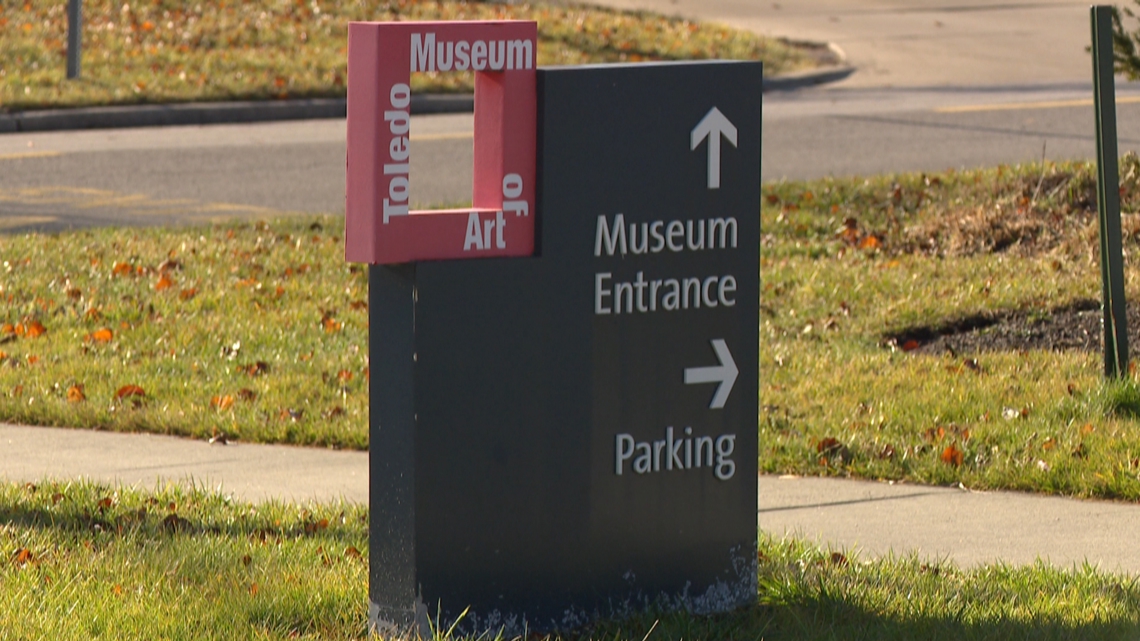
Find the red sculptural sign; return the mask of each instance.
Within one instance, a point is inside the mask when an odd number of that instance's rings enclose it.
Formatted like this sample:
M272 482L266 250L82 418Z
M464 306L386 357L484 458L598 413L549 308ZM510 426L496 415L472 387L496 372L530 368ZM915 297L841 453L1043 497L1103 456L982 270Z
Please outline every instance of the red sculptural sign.
M347 136L346 261L388 265L425 260L533 255L534 247L536 132L536 88L537 26L533 21L496 21L492 22L432 22L354 23L349 24ZM410 154L410 76L412 72L469 71L475 72L474 154L472 206L463 210L411 211Z

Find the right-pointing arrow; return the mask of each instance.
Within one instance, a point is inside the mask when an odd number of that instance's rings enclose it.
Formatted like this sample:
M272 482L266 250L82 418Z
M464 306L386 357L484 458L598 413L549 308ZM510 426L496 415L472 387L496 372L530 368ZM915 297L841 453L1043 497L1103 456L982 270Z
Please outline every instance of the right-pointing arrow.
M732 389L739 372L724 339L711 339L711 344L721 365L713 366L688 368L684 369L684 384L720 383L710 403L710 409L719 409L723 408Z
M691 150L695 150L705 138L708 138L708 189L718 189L720 185L721 167L721 137L726 138L733 146L737 146L737 129L715 105L702 119L691 132Z

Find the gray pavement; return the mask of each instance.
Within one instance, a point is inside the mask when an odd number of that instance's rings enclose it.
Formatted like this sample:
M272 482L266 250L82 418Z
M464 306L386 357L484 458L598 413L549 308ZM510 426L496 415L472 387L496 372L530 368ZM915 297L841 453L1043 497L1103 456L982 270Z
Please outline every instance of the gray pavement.
M964 567L1000 561L1021 565L1041 559L1060 567L1089 563L1111 572L1140 573L1140 548L1124 544L1140 527L1140 505L1048 497L1006 492L975 492L962 489L835 479L759 476L759 528L777 536L793 535L834 549L857 550L865 558L914 553L930 561L950 560ZM193 484L246 500L323 501L368 502L368 458L367 453L240 443L223 445L166 436L130 434L0 424L0 478L18 482L41 482L47 479L83 479L148 489L167 483Z
M1067 82L1091 78L1091 62L1084 49L1090 42L1089 2L1078 0L591 0L594 4L650 10L728 24L765 35L835 44L857 71L832 87L839 88L1005 85Z

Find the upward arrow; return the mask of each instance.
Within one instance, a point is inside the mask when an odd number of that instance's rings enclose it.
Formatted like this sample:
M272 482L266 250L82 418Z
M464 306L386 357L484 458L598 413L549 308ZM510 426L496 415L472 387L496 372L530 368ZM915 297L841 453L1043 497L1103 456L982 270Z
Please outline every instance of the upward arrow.
M691 132L691 150L695 150L705 138L708 138L708 189L718 189L720 185L721 136L725 137L735 148L737 144L737 128L714 106L702 119Z

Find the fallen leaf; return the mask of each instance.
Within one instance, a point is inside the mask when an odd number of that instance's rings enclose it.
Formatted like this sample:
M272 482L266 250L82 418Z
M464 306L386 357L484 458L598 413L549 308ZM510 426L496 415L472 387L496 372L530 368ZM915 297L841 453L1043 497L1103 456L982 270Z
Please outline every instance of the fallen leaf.
M238 391L238 399L245 401L251 401L255 400L257 396L256 392L248 388L243 388Z
M230 395L226 395L222 396L214 396L211 398L210 405L220 411L226 410L232 407L234 403L234 398Z
M29 365L34 365L39 362L40 358L39 356L35 355L29 355L27 359Z
M4 323L3 326L0 326L0 333L7 334L15 334L16 330L15 326L11 323Z
M1042 444L1042 448L1047 451L1056 448L1056 439L1050 437L1044 440Z
M250 585L249 592L251 596L257 596L259 589L258 584L255 582Z
M904 352L909 352L917 349L921 346L919 342L913 339L908 339L910 340L905 341L901 347Z
M359 559L363 558L361 552L354 546L349 546L345 549L344 554L345 558Z
M123 591L121 585L117 584L115 584L112 588L112 593L116 596L121 596Z
M885 459L889 460L894 458L896 454L895 448L890 444L885 444L878 456L881 459Z
M957 448L954 444L950 444L941 452L940 459L945 463L956 466L960 466L963 462L964 456L963 452Z
M101 510L105 510L110 508L113 504L113 499L110 497L105 497L97 502L97 508Z
M145 391L139 385L127 384L118 389L115 395L116 399L121 400L130 396L134 396L145 397Z
M864 237L859 241L858 246L859 249L876 249L880 248L882 243L877 236L872 234Z
M323 413L323 417L326 419L330 419L345 415L344 407L339 406L335 406L331 408Z
M353 373L346 369L341 369L337 374L337 379L342 382L346 382L351 381L353 377Z
M1081 427L1080 432L1083 434L1089 434L1095 431L1095 426L1091 423L1086 423Z
M192 299L196 295L198 290L195 288L189 288L181 290L179 295L180 299L184 301Z
M13 562L17 565L23 566L24 565L35 560L33 553L26 548L18 548L13 556Z
M237 367L237 371L247 374L248 376L255 377L268 373L270 368L269 364L264 361L257 361L256 363L245 365L240 365Z
M157 291L162 291L170 288L174 286L174 281L170 278L168 274L163 273L157 282L155 283L154 288Z
M114 262L112 270L112 274L115 276L119 276L128 275L132 273L132 268L130 264L125 262Z
M82 291L78 288L71 288L66 291L66 293L69 299L76 300L80 299L82 296Z
M111 329L104 327L90 334L86 337L89 342L100 342L105 343L113 340L113 333Z
M242 557L242 565L246 567L250 566L252 562L252 557L248 554L247 554Z
M816 448L818 453L831 453L839 451L844 447L842 443L835 438L831 437L826 437L818 442Z
M27 324L25 332L28 338L35 338L41 336L46 333L47 330L43 324L37 320L33 320Z
M350 308L354 310L362 310L367 311L368 307L368 302L361 300L357 301L350 302Z
M848 562L847 558L842 553L838 552L833 552L830 556L830 560L833 565L841 566L846 566Z
M86 398L83 385L76 384L71 386L67 391L67 400L73 403L84 402Z

